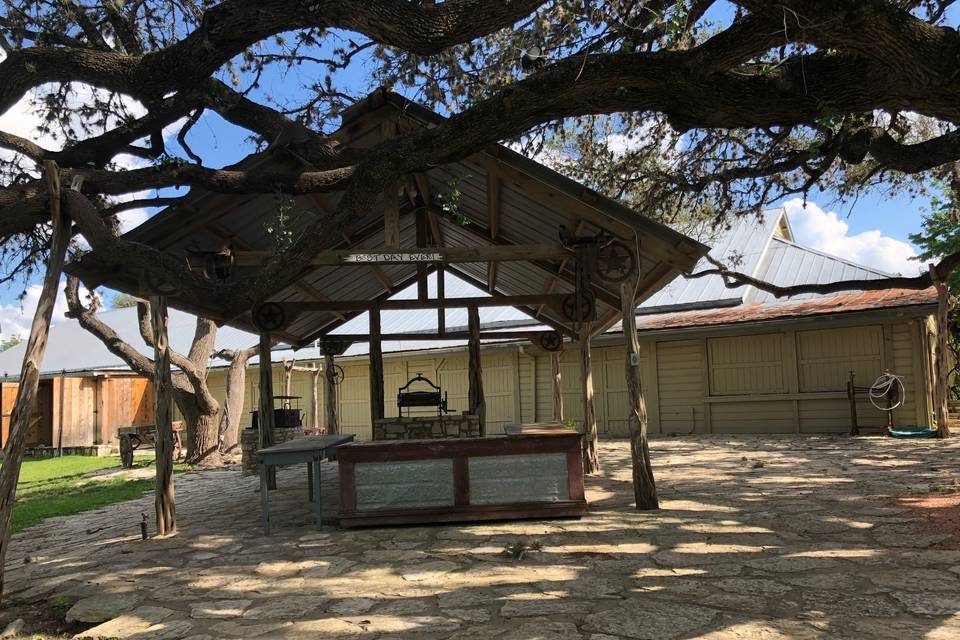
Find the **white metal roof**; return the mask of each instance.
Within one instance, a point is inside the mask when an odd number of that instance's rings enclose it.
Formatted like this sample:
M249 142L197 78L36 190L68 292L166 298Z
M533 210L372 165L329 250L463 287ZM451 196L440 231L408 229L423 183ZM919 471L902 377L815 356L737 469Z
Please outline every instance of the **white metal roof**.
M784 209L766 211L762 220L747 218L737 220L730 228L714 236L711 254L723 263L760 279L782 286L804 283L823 283L846 279L867 279L885 277L885 273L795 244ZM752 287L726 288L721 278L713 276L699 279L678 278L639 306L638 312L645 315L685 309L726 307L755 302L779 304L771 295ZM49 346L41 371L48 376L62 371L125 370L125 364L74 321L66 320L51 327ZM381 311L382 332L389 333L428 332L437 329L437 310ZM521 326L534 330L548 330L547 326L538 326L525 314L511 307L480 308L481 325L495 329ZM118 332L120 336L147 355L152 354L139 336L135 308L106 311L99 316ZM173 348L181 352L188 351L195 327L195 316L170 309L170 337ZM427 350L465 345L465 341L434 340L430 341L383 341L383 353ZM217 337L217 348L238 348L252 346L259 338L254 334L230 327L221 327ZM485 292L449 273L445 281L445 295L452 297L489 296ZM0 375L18 376L25 346L21 345L0 354ZM317 349L308 346L296 351L280 348L274 350L273 359L276 363L286 358L317 358ZM367 333L369 317L364 313L344 324L332 333ZM448 309L444 320L448 329L467 326L466 309ZM345 356L363 355L369 351L367 343L355 343L346 351ZM416 286L412 285L392 296L397 299L416 297ZM436 295L436 277L432 274L429 280L430 296ZM711 268L706 259L695 270ZM822 296L796 296L794 300ZM620 331L618 324L609 331Z

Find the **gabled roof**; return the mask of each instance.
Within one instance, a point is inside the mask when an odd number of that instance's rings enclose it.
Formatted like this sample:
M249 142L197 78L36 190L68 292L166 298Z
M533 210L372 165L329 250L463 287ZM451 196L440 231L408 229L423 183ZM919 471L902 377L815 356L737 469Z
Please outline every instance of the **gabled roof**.
M928 313L937 303L933 291L894 290L844 293L825 296L805 295L782 301L749 286L728 291L719 278L687 280L680 278L638 308L638 330L654 331L768 321L892 308L909 309L914 316ZM834 281L840 279L885 277L883 272L797 245L792 240L788 217L780 210L770 210L763 220L741 220L715 238L715 254L722 260L737 251L745 257L737 268L779 285ZM102 343L71 319L53 324L41 373L52 375L65 371L126 370L124 363L106 350ZM429 332L437 327L436 310L382 311L383 333ZM543 329L521 312L509 307L487 307L479 309L483 329ZM150 357L153 352L140 340L135 308L103 312L100 317L126 340ZM174 349L185 353L193 336L195 317L172 309L170 313L170 339ZM465 345L462 340L410 341L383 341L383 353L425 350ZM254 334L224 326L217 334L217 348L240 348L254 345L259 338ZM0 375L18 376L25 344L0 353ZM444 288L450 297L488 296L485 292L449 274ZM364 333L368 326L365 313L341 325L334 333ZM448 309L445 316L448 331L467 324L465 310ZM308 347L297 352L277 348L274 352L274 361L292 357L307 359L318 355ZM344 355L353 356L367 353L367 344L355 343ZM393 298L412 298L417 294L413 285L395 294ZM435 277L430 277L431 296L435 293ZM697 269L710 267L705 260ZM689 288L690 283L706 283ZM609 331L620 330L618 324Z
M890 274L812 249L800 246L788 240L773 236L770 240L763 257L752 274L758 279L779 286L789 286L801 284L823 284L845 280L869 280L890 277ZM770 293L751 287L745 298L745 302L771 302L777 299ZM818 297L815 293L791 297L791 300L809 299Z
M125 371L129 369L121 359L108 351L101 341L80 326L76 319L56 320L50 329L47 348L41 367L41 374L78 373L96 371ZM153 349L147 346L140 336L136 307L131 307L101 312L98 317L117 332L120 338L144 354L153 357ZM196 317L182 311L170 309L168 319L168 331L171 348L180 353L188 353L196 326ZM258 343L257 335L229 327L223 327L218 330L215 344L217 349L236 349L250 347ZM25 341L18 345L0 353L0 378L7 377L14 378L19 376L26 345Z
M436 213L436 233L446 248L558 244L561 227L577 237L603 232L634 247L639 244L638 299L647 298L678 273L690 272L707 247L503 146L493 144L480 149L464 160L434 167L421 176L414 176L400 189L400 247L412 248L417 245L416 210ZM182 257L191 249L219 249L231 241L241 251L269 251L274 244L266 227L278 205L273 195L239 196L193 191L187 202L165 210L128 234L128 238ZM268 300L293 307L305 302L385 300L417 279L417 264L313 266L292 285L273 294ZM488 288L495 295L517 296L573 293L575 277L573 259L501 261L491 270L485 262L449 264L448 270L477 287ZM332 136L346 147L371 147L394 134L434 126L446 119L396 94L379 91L344 112L342 128ZM311 309L298 314L276 336L301 346L339 327L358 313ZM383 207L379 207L354 220L342 236L331 237L326 249L386 249ZM66 268L89 280L124 291L137 293L141 274L127 273L101 261L94 251ZM288 230L295 235L336 207L340 193L296 197ZM594 278L591 286L596 296L599 322L610 321L619 313L619 286ZM570 331L571 323L560 310L545 304L522 309L552 327ZM298 160L277 145L244 165L294 165ZM219 319L222 310L200 304L189 308L172 295L168 304ZM250 312L229 320L241 329L256 330Z
M742 272L752 274L756 272L771 240L779 230L785 229L790 233L786 214L781 208L764 211L760 218L751 216L732 220L728 228L718 230L708 229L703 231L701 240L711 247L709 255L723 264ZM642 310L653 313L661 307L681 308L687 305L705 307L738 304L748 292L748 287L728 289L721 278L715 277L692 279L678 277L639 305ZM696 265L694 272L712 268L710 262L703 258Z

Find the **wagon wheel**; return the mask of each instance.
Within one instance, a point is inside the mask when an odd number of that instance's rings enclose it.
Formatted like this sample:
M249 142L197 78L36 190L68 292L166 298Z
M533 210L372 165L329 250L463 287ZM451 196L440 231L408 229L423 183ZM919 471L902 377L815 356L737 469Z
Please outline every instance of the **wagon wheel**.
M620 283L627 279L636 269L636 256L633 250L627 243L619 241L613 241L600 248L597 256L596 271L601 278L612 283Z
M254 324L262 331L266 332L278 330L284 326L286 322L286 314L284 309L280 304L272 302L266 302L255 308L253 316Z
M130 468L133 466L134 456L134 450L129 436L123 435L125 436L120 436L120 440L119 444L121 461L123 467Z
M595 302L593 297L589 295L581 293L582 294L570 294L565 297L562 302L562 311L567 320L574 322L582 322L590 320L595 317Z
M562 336L559 332L548 332L550 333L545 333L539 336L539 346L546 351L551 352L561 351L563 339Z
M334 364L332 374L333 383L338 386L344 381L345 377L345 372L343 368L339 365Z

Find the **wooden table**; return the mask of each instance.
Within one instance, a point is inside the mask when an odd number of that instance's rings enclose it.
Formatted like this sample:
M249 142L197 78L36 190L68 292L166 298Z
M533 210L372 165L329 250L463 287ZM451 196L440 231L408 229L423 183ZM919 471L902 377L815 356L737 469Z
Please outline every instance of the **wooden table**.
M349 444L338 450L340 505L340 525L344 527L558 517L581 517L587 512L583 476L581 434L566 428L542 433L463 439L405 440Z
M334 459L336 448L340 445L351 442L355 435L326 435L299 438L256 451L259 465L261 504L261 517L264 535L270 535L268 472L269 467L307 462L308 475L308 493L315 517L317 528L322 525L321 474L320 463L325 458Z

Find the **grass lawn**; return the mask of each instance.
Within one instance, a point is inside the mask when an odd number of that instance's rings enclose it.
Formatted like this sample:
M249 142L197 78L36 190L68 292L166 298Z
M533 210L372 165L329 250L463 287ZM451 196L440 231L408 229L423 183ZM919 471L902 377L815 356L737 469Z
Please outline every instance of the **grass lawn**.
M136 458L134 470L121 472L110 478L96 478L93 472L121 468L120 457L66 456L60 458L36 459L24 459L18 486L18 492L12 520L12 531L18 532L35 525L50 517L69 515L140 497L154 489L155 483L153 476L145 478L130 477L136 469L153 465L153 458ZM187 465L175 465L175 472L190 470Z

